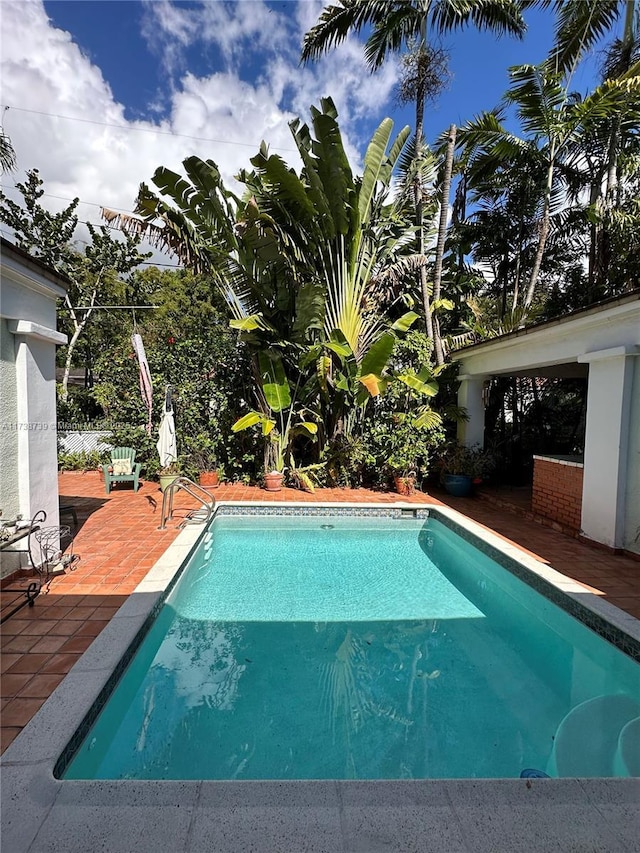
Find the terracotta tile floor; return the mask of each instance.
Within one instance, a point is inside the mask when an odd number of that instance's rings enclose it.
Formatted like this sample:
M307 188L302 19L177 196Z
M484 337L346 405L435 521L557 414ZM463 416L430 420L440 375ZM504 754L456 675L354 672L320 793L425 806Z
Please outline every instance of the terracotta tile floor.
M73 549L82 557L75 570L54 578L48 590L39 595L33 608L24 607L2 626L0 691L1 701L1 751L12 741L40 707L178 533L175 523L165 531L159 531L162 497L157 484L145 482L136 495L128 484L116 487L108 497L97 473L63 473L58 480L61 504L74 504L79 520ZM320 490L312 495L289 489L274 494L255 488L229 484L214 491L217 499L252 501L258 500L329 501L372 503L391 503L400 499L416 503L446 503L577 580L640 619L640 562L628 557L612 555L475 498L453 498L437 491L434 495L418 494L405 500L396 494L361 490ZM5 614L17 598L15 593L2 593L2 604ZM186 497L177 507L190 506Z

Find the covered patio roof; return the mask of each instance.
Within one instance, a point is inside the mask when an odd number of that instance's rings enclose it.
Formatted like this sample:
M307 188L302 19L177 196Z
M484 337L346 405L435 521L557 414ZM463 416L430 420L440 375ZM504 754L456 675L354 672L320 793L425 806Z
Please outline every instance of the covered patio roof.
M579 358L586 353L627 345L637 339L640 326L640 288L629 293L567 314L559 318L543 322L485 341L462 348L451 355L452 360L464 366L463 374L544 376L574 378L588 375L588 365Z
M640 489L640 358L640 288L629 293L553 320L528 327L494 339L464 348L452 354L452 359L460 365L458 403L467 410L469 420L459 425L459 439L467 444L482 443L484 438L483 384L489 377L502 375L574 378L586 377L588 381L582 517L582 530L585 536L610 547L639 551Z

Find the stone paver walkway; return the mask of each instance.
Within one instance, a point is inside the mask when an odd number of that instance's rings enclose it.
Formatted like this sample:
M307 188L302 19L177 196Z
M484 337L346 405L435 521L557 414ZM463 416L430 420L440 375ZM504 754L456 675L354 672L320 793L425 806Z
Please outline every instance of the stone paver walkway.
M166 531L159 530L162 496L156 483L145 482L136 494L128 484L115 488L108 497L96 472L60 474L59 489L61 504L72 504L79 514L74 549L82 557L75 570L54 578L48 592L43 590L33 608L25 607L3 624L0 686L1 706L1 748L2 752L27 723L177 535L176 521ZM434 496L419 493L410 498L370 490L326 489L309 494L288 488L276 493L239 485L224 485L214 491L217 500L264 501L391 503L401 500L424 504L444 502L523 548L640 619L640 562L629 557L615 556L476 499L456 499L439 492ZM16 594L2 594L2 606L9 608ZM192 506L186 498L177 507Z

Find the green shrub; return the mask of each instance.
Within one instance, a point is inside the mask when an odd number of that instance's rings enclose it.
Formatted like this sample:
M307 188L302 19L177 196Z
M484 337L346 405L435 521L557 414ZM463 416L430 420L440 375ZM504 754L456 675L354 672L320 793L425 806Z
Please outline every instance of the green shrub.
M60 471L87 471L97 469L100 465L105 464L109 461L110 457L109 452L92 451L58 452L58 467Z

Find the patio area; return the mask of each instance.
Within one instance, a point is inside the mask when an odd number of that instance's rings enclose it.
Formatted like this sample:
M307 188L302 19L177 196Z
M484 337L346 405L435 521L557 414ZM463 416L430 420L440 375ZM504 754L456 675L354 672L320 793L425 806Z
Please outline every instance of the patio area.
M166 530L159 530L162 496L156 483L144 482L137 494L128 485L117 487L107 496L97 472L60 474L59 483L60 503L75 507L78 518L74 549L82 557L75 570L55 578L37 599L34 608L23 607L2 626L2 752L12 742L178 534L177 517ZM439 492L403 498L394 493L344 489L319 490L313 495L288 488L276 493L239 485L224 485L214 490L215 500L254 501L392 503L399 501L425 505L443 503L459 511L528 552L635 617L640 618L640 561L596 549L489 502L473 498L454 498ZM3 616L16 602L16 593L2 593ZM187 497L177 504L177 516L193 506Z

